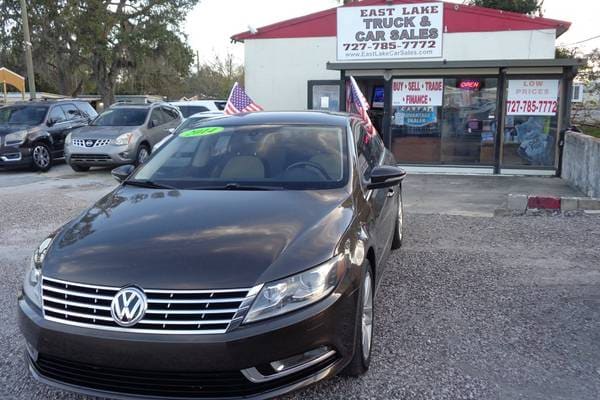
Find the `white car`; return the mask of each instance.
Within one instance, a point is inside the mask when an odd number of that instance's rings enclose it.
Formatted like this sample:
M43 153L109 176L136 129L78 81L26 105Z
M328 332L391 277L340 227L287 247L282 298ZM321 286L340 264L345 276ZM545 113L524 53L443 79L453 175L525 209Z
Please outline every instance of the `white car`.
M159 142L152 148L152 152L156 151L159 148L171 138L175 132L179 132L183 130L192 123L204 119L219 117L224 115L224 111L207 111L203 112L200 112L192 115L183 120L183 121L176 129L171 129L171 133Z
M185 119L195 114L203 112L212 111L220 111L224 110L226 104L226 100L191 100L189 101L180 101L170 102L171 105L178 107L182 114Z

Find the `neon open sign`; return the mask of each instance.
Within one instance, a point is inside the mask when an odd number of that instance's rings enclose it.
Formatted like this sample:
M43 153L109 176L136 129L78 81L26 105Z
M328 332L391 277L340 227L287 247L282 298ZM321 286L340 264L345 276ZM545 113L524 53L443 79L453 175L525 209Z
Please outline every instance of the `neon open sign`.
M464 80L460 81L458 86L460 89L467 90L477 90L481 89L482 83L482 81L469 79L470 80Z

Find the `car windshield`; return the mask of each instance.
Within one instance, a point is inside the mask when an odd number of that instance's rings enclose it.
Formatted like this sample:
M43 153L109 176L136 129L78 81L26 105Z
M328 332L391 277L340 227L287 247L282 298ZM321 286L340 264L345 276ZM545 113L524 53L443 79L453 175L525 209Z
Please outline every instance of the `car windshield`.
M134 182L152 182L179 189L208 189L259 190L282 189L324 189L342 187L348 179L347 146L343 128L334 126L300 125L258 125L222 127L208 121L201 121L185 130L181 131L158 152L130 179Z
M177 106L181 112L182 116L186 118L194 114L202 112L209 111L207 107L201 106Z
M144 108L117 108L113 109L109 109L100 114L93 122L91 125L98 126L139 126L144 124L149 110Z
M48 108L47 106L42 106L24 105L22 106L9 106L0 108L0 124L38 125L43 122L47 112Z

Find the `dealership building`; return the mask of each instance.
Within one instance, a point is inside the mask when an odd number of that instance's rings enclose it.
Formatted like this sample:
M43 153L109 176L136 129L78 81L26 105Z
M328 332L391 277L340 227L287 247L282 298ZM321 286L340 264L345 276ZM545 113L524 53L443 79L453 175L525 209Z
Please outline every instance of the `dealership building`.
M568 22L452 3L410 0L363 0L234 35L232 39L245 45L245 87L250 96L267 110L319 110L342 111L346 109L346 88L348 77L354 76L371 106L369 113L380 134L399 162L407 168L482 173L555 174L560 167L560 133L569 125L572 83L583 60L555 58L555 40L571 26Z

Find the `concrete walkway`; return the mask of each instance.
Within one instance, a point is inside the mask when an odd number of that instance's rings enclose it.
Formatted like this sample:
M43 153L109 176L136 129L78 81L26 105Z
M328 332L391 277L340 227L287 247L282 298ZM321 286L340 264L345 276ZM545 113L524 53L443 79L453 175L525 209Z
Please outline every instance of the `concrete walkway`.
M405 210L410 213L427 214L439 214L490 217L494 215L494 211L505 206L508 194L546 195L551 196L584 196L584 194L568 186L566 182L559 178L549 177L484 176L473 176L420 174L410 173L404 182L403 191Z

